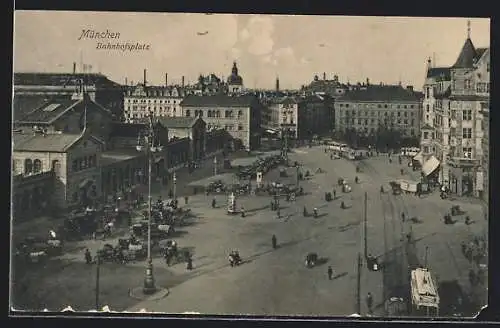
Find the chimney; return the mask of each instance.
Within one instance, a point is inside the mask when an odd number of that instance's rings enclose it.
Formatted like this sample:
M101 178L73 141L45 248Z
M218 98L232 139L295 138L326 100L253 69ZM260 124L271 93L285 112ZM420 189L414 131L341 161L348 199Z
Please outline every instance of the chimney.
M368 87L369 83L369 78L367 78L366 80L366 84Z
M147 82L146 77L147 71L148 70L144 69L143 76L143 81L145 87Z
M168 86L168 73L165 73L165 86Z
M76 74L76 62L73 62L73 74Z
M413 92L413 86L411 85L409 85L406 87L408 91Z
M323 75L323 80L326 80L326 72L324 72Z
M128 86L128 81L126 76L125 79L125 86Z
M182 83L181 84L183 88L185 85L185 78L186 77L182 76Z

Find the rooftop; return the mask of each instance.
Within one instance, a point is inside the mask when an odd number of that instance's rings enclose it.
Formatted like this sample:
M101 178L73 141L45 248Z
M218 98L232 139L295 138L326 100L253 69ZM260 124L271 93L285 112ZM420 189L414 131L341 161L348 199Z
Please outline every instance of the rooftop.
M433 68L429 68L427 72L427 78L441 78L445 80L451 80L450 69L449 67L435 67Z
M69 100L69 95L65 96L52 97L45 95L24 95L14 94L12 112L13 110L13 120L18 121L29 113L35 109L39 108L49 101L60 102Z
M14 85L29 85L38 86L42 85L47 86L55 86L76 85L78 80L84 79L89 84L95 85L97 87L121 87L121 85L108 79L105 75L94 73L89 73L85 74L81 73L56 73L34 72L21 72L17 73L14 73Z
M87 106L87 110L91 111L94 110L102 111L110 114L109 111L89 98L81 99L72 99L68 97L54 97L41 104L34 102L30 112L28 107L22 108L27 112L22 115L18 115L18 119L16 121L19 123L50 123L57 119L69 110L74 109L77 111L83 111L84 106ZM20 109L14 108L14 112Z
M453 68L473 68L474 60L475 59L477 55L476 50L470 38L467 38L458 57L456 62L455 63L452 67Z
M147 124L143 123L128 123L116 122L112 122L111 125L111 131L110 136L113 137L136 137L138 136L147 129Z
M81 134L29 134L13 133L13 151L44 152L66 152L74 143L80 139Z
M400 101L416 102L420 100L422 96L422 93L407 89L399 85L368 85L364 88L356 89L349 91L338 99L340 101Z
M214 107L251 107L257 103L258 99L253 95L233 96L222 95L204 96L189 95L182 101L180 105L184 107L203 107L207 106Z

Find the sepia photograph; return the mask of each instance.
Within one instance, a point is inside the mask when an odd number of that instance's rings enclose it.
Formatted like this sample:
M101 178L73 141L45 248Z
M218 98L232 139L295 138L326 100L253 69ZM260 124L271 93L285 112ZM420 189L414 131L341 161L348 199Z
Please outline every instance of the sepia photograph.
M98 312L307 317L440 319L476 317L488 304L488 242L490 62L490 18L339 16L16 10L14 16L11 188L10 312Z

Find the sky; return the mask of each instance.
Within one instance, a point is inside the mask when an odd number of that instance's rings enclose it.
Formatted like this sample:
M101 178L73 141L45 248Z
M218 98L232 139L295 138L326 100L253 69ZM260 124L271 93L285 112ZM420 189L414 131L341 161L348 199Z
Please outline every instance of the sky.
M147 69L148 84L164 85L167 72L169 84L180 84L183 75L187 83L195 82L200 74L214 73L225 78L230 75L232 64L236 60L245 88L274 88L277 75L280 80L280 87L292 89L309 83L317 73L322 79L324 71L328 80L337 74L342 82L362 82L369 78L371 83L378 83L411 85L420 90L424 82L427 58L435 58L435 66L452 66L457 57L467 36L467 18L366 17L344 16L310 16L162 13L31 11L16 11L14 21L14 72L72 72L73 62L77 62L77 71L82 71L82 63L92 66L92 72L100 72L119 83L143 82L143 70ZM93 39L79 39L83 30L120 33L120 39L103 40L112 43L148 44L150 49L129 51L97 49L97 43L104 41ZM490 47L490 18L471 18L471 39L476 47Z

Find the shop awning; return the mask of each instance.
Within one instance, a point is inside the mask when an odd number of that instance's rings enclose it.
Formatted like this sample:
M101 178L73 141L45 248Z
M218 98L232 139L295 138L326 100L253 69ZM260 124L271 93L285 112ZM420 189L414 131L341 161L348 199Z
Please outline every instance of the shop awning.
M440 163L440 162L435 156L431 156L430 159L425 162L422 167L422 170L425 176L427 176L433 172L437 169Z
M423 152L419 152L418 154L413 157L413 161L414 160L418 161L422 166L423 164Z

